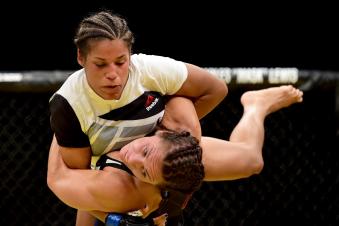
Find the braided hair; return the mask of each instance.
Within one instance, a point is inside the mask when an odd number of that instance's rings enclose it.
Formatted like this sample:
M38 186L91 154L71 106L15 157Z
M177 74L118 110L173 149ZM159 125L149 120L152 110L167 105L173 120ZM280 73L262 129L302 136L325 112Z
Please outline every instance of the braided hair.
M114 40L119 39L124 40L131 53L132 46L134 42L134 38L133 34L129 28L126 20L119 15L113 14L109 11L101 11L90 16L82 20L78 27L77 32L74 39L74 42L82 55L86 56L90 49L89 42L91 40L96 40L105 39Z
M204 176L204 167L202 163L202 149L199 144L199 141L195 137L191 136L189 132L176 132L169 130L159 130L156 134L163 138L168 145L168 151L165 156L163 163L162 174L165 182L160 186L165 189L168 188L180 191L184 193L189 194L199 189L202 183Z

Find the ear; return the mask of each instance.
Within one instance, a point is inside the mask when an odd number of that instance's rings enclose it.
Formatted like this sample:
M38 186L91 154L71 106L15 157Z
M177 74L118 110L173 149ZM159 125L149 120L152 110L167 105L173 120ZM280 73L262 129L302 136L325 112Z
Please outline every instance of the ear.
M150 204L145 204L144 208L143 208L139 210L142 215L143 218L145 218L149 216L152 212L159 208L159 203L161 202L157 201L156 202L149 205Z
M155 218L153 218L154 224L157 225L166 225L166 222L168 215L167 213L164 214Z
M151 212L149 207L147 204L144 206L145 207L139 210L142 215L143 218L147 217Z
M80 66L81 65L83 68L84 66L85 60L84 55L83 57L78 47L77 52L77 60Z

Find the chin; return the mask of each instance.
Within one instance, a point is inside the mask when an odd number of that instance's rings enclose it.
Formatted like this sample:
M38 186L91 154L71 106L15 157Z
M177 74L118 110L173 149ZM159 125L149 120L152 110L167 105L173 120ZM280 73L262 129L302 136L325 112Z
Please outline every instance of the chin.
M121 94L107 94L102 97L102 98L106 100L119 100L121 98Z

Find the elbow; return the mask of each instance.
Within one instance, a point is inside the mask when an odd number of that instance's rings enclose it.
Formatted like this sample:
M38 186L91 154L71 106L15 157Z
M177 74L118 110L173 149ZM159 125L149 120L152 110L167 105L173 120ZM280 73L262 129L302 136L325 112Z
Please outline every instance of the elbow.
M50 190L54 191L57 184L57 179L55 175L49 172L47 174L47 185Z
M222 79L218 78L219 77L215 74L212 76L216 78L210 87L209 93L210 92L211 92L210 95L211 93L214 97L218 97L221 101L222 100L228 95L228 87L226 81Z
M220 79L212 89L212 92L214 97L218 97L219 101L220 99L219 103L221 101L227 96L228 92L228 87L225 81L221 80Z
M64 182L63 178L56 176L58 175L52 174L48 174L47 179L47 185L51 192L63 202L68 205L68 203L63 199L66 197L65 194L65 189L67 189L67 188Z
M222 81L221 89L221 93L222 93L224 99L228 94L228 87L226 83L227 82Z
M47 175L47 185L50 190L54 193L56 193L58 191L64 180L64 177L65 175L61 169L58 169L54 170L48 170Z
M216 90L222 99L223 99L227 96L228 92L228 87L226 81L219 79L218 84L215 90Z

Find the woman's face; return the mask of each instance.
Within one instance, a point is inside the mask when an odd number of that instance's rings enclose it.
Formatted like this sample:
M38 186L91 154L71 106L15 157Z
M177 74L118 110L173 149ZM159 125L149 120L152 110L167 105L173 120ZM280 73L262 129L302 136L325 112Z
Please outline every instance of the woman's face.
M90 41L88 54L84 56L78 51L78 63L83 66L86 73L87 80L91 88L102 98L108 100L116 100L120 99L128 78L130 59L130 52L127 46L123 40L118 39L116 40L103 39L99 40L94 40Z
M137 178L144 182L149 183L156 185L163 182L162 171L162 165L166 150L167 146L159 136L155 135L150 137L145 137L137 139L124 146L120 151L121 159Z

